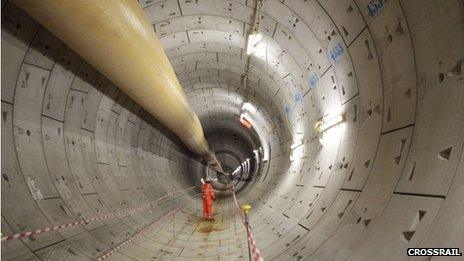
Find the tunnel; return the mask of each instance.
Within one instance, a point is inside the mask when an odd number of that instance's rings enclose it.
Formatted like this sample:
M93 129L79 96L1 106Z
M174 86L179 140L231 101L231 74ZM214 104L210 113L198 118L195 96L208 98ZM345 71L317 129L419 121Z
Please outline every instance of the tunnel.
M181 138L74 49L16 4L22 1L2 1L1 72L1 260L411 260L460 260L463 256L408 256L410 248L464 248L464 1L457 0L140 0L136 3L147 19L173 69L191 108L198 118L209 146L225 173L216 172L207 160L190 149ZM210 178L217 198L213 204L213 222L202 219L202 181ZM249 244L241 206L251 205L247 217L254 244ZM46 0L43 5L60 1ZM138 50L149 54L152 50ZM256 248L261 259L255 257ZM103 50L113 43L108 41Z

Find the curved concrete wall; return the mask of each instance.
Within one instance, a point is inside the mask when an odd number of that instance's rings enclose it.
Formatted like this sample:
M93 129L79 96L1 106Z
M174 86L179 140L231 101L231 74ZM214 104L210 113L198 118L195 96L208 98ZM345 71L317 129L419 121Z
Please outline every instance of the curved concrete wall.
M265 48L251 56L248 86L242 87L241 76L246 70L245 40L252 21L253 1L189 0L139 1L153 26L204 128L217 137L223 129L237 129L248 135L238 121L219 119L218 114L238 118L245 102L255 104L263 118L254 124L264 132L265 146L269 146L270 156L262 167L262 173L240 192L238 200L252 204L251 220L254 235L266 260L374 260L406 260L407 247L460 247L463 251L464 181L464 104L463 68L464 46L463 5L461 1L409 0L280 1L268 0L263 2L261 26ZM14 5L5 3L2 12L2 235L37 229L141 206L173 190L192 186L205 170L175 137L106 79L50 33ZM178 259L233 260L248 258L244 230L234 214L232 202L228 198L215 203L216 222L200 222L200 201L196 190L177 194L153 208L143 209L112 219L2 243L2 257L6 260L84 260L100 256L151 222L179 206L184 208L136 241L111 256L116 260L167 260ZM327 131L322 140L313 129L315 121L342 112L347 116L344 123ZM243 156L242 146L225 145ZM303 144L292 151L290 146L300 140Z

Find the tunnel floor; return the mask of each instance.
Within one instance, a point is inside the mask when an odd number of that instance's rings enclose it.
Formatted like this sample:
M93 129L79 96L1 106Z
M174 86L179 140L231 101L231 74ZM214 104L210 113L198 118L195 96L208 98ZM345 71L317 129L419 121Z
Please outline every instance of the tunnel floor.
M215 202L213 206L213 221L207 221L202 218L202 202L198 201L188 206L183 206L181 210L168 218L158 226L151 231L152 235L147 234L145 239L141 239L143 246L149 246L154 255L153 260L168 260L172 259L183 260L240 260L248 257L248 251L246 243L246 231L234 207L234 203L229 199L222 199ZM125 253L132 253L128 246ZM135 246L141 242L134 242Z
M181 235L174 239L170 245L177 246L176 242L180 241L179 247L192 244L191 248L181 251L188 256L205 257L222 259L218 255L220 252L223 258L235 258L240 259L244 257L247 252L246 239L246 232L238 216L230 199L224 199L214 204L214 208L213 221L206 221L201 218L201 206L191 206L183 211L186 217L180 217L181 223L178 233ZM181 241L189 241L188 243Z

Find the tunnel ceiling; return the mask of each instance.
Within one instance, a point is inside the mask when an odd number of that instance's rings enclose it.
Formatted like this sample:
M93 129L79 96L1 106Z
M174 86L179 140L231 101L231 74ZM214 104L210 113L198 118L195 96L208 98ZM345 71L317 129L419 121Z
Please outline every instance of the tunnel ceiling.
M250 217L254 236L265 260L407 260L406 249L412 247L460 247L463 252L464 180L464 74L464 5L462 1L408 0L263 0L260 15L255 17L256 2L251 0L140 0L140 4L153 27L194 110L202 123L208 142L228 168L253 155L251 150L261 147L263 154L256 174L246 187L239 183L238 202L252 205ZM2 258L6 260L82 260L100 257L153 221L180 206L175 219L168 219L139 239L112 255L115 260L187 259L224 260L243 260L248 256L245 234L229 196L215 203L216 220L210 224L200 221L200 189L185 191L151 208L138 209L177 189L198 185L207 170L170 132L91 66L25 13L7 1L2 1L2 231L4 235L44 228L90 217L137 209L113 219L2 243ZM246 54L248 35L258 19L261 38L251 55ZM337 116L343 116L343 121L320 133L313 128L317 121L328 122ZM238 120L244 114L254 127L248 129Z

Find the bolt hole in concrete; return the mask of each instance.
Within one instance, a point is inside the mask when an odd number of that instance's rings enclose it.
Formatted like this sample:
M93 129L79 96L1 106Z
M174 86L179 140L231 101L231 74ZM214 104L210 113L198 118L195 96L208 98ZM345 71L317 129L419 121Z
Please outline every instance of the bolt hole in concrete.
M445 77L444 73L439 73L438 76L438 81L441 83L444 81Z

